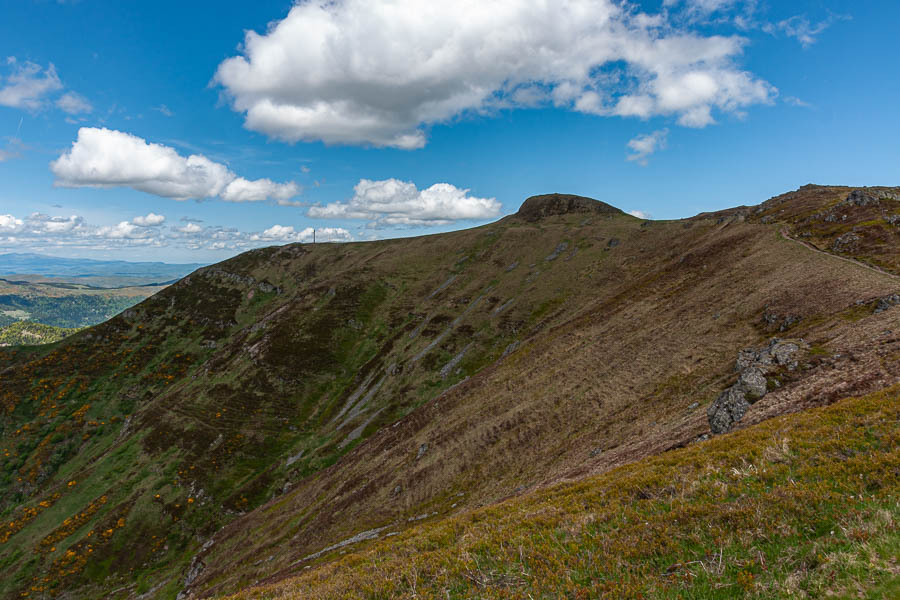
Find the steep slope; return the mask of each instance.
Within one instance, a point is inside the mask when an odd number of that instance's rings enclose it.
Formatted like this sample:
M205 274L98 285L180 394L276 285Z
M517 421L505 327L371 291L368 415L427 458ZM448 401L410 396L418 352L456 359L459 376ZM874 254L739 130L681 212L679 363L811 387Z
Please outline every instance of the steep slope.
M599 202L553 195L525 202L522 213L481 228L421 238L343 245L296 245L254 251L198 272L125 313L54 347L3 352L0 394L6 412L0 424L3 479L0 483L0 593L78 597L173 597L184 588L199 595L234 590L262 579L284 577L320 560L316 553L361 533L486 504L563 479L578 478L692 442L710 431L705 410L735 380L734 365L742 348L765 346L772 336L798 338L795 368L769 372L771 389L737 423L738 428L778 414L877 390L898 380L897 309L880 310L898 290L896 277L806 247L780 233L787 223L759 223L742 211L671 222L643 222Z
M900 462L900 388L895 387L870 396L845 400L831 407L783 417L697 445L614 470L607 473L417 527L334 560L331 564L278 584L244 591L231 600L323 598L734 598L897 598L900 590L896 561L900 546L897 466Z

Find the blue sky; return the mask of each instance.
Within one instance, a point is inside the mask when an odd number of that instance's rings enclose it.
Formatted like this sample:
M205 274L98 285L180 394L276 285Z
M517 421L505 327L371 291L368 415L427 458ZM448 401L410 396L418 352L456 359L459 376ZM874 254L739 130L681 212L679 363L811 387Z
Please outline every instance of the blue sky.
M742 204L754 204L804 184L897 185L900 170L900 77L896 63L896 24L900 22L900 3L893 1L660 0L626 3L610 0L416 2L412 0L342 0L326 5L280 0L146 3L91 0L0 0L0 251L36 251L54 255L193 262L219 260L251 247L309 239L313 227L319 239L361 240L431 233L472 226L514 212L528 195L558 191L585 195L658 218L677 218Z

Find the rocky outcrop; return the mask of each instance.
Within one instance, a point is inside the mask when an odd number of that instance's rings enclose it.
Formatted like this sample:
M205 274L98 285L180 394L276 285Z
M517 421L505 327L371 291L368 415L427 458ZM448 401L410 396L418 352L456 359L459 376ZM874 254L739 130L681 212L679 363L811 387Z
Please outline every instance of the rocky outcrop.
M445 379L449 376L462 360L474 343L469 343L442 368L440 372L441 379Z
M533 222L549 216L577 213L590 214L605 214L609 215L624 214L621 210L600 201L585 197L574 195L557 193L529 197L521 206L515 215L527 221Z
M186 573L183 585L183 589L176 596L176 600L184 600L190 597L190 588L193 583L202 573L207 566L201 557L213 544L213 539L209 539L201 548L199 552L193 557Z
M892 209L892 202L900 200L900 193L878 189L857 189L851 191L845 199L824 212L820 212L803 219L802 223L810 223L819 219L827 223L843 223L855 215L854 221L867 220L866 218L860 218L860 214L871 214L871 211L856 211L855 208L874 208L880 210L885 221L892 225L900 225L900 215L892 215L888 214ZM839 251L836 247L832 249Z
M283 290L279 287L272 284L265 280L260 281L251 276L230 272L220 268L212 267L198 271L193 275L186 277L183 281L187 282L194 277L204 277L216 281L224 281L239 285L258 289L260 292L282 294Z
M850 192L849 196L838 206L848 206L852 205L864 207L865 206L879 205L879 199L864 190L857 189Z
M781 314L773 310L767 305L764 310L762 318L767 327L771 329L776 329L780 332L784 332L801 321L802 316L794 314Z
M885 311L899 304L900 304L900 294L891 294L893 295L886 296L879 299L876 305L874 312L877 314Z
M734 369L739 373L737 382L722 392L707 410L708 421L713 434L726 433L744 416L751 406L768 392L769 383L766 376L780 369L792 371L798 368L797 357L804 343L802 340L781 340L774 337L764 349L745 349L740 352Z
M545 262L550 262L556 260L562 252L564 252L568 247L568 242L560 242L552 253L545 258Z
M839 253L850 253L855 252L858 248L861 237L854 232L848 232L838 237L832 244L832 251Z

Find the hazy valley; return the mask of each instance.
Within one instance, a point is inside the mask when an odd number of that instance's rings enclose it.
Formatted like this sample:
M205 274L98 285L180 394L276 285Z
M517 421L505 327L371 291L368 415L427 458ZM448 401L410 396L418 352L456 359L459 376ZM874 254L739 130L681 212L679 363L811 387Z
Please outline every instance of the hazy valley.
M137 263L61 258L32 254L0 254L0 345L40 344L57 341L73 330L101 323L154 294L202 265L172 265L160 263Z

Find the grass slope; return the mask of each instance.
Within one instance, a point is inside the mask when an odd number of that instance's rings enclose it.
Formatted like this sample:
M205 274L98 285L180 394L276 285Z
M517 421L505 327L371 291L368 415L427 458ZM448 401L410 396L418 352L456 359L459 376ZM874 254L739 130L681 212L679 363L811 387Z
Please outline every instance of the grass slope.
M199 557L206 566L194 583L194 589L217 593L294 572L304 557L367 530L384 526L401 530L414 520L488 504L561 479L575 479L690 443L709 430L704 409L734 378L734 362L741 347L764 345L771 336L803 337L813 348L796 371L783 373L771 382L773 391L751 408L741 425L829 402L849 393L866 393L900 379L897 310L875 313L872 299L898 289L893 279L782 239L776 226L749 225L735 219L717 217L686 222L654 223L614 236L621 242L611 247L601 225L585 238L605 237L604 242L581 250L573 260L544 267L533 285L544 293L567 293L566 300L547 310L543 301L518 298L553 319L522 335L520 348L388 427L382 427L333 466L313 474L223 529ZM505 241L517 230L548 254L567 229L578 231L582 218L559 217L540 220L540 234L512 222L500 239ZM766 314L795 315L800 320L785 331L765 320ZM448 358L471 340L449 347ZM500 307L514 295L500 291Z
M859 188L807 185L793 192L770 199L748 214L750 221L766 223L778 222L785 223L793 236L828 252L861 260L900 275L900 188L875 187Z
M77 332L79 329L68 329L27 321L22 321L0 328L0 346L37 345L55 343Z
M341 557L336 550L320 560L326 563L285 582L228 596L230 600L283 600L305 598L660 598L896 598L900 593L900 386L864 397L847 399L829 407L773 419L753 427L589 478L414 528Z
M434 236L368 243L297 245L257 250L197 272L102 325L81 332L54 346L0 349L0 597L173 598L184 589L206 594L234 591L261 579L293 573L302 558L370 528L412 526L421 516L467 510L564 479L577 479L693 442L708 430L704 408L734 379L733 364L740 349L764 344L774 335L804 337L811 346L798 370L772 378L773 391L751 408L741 425L868 392L900 380L899 309L875 313L875 300L897 290L895 278L822 254L780 236L778 223L750 223L742 215L708 216L675 222L645 222L617 212L545 214L532 220L514 216L484 227Z

